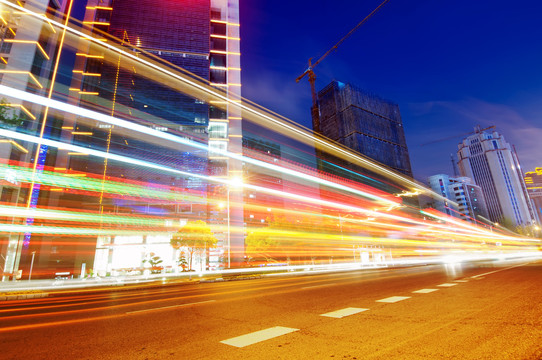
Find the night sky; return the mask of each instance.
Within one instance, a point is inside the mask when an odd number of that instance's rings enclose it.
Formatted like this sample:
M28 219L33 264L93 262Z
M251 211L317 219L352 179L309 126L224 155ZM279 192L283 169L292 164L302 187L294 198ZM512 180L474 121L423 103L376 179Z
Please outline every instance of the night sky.
M495 125L508 142L516 146L523 169L529 171L542 164L542 30L541 22L542 2L534 0L515 2L508 0L458 0L454 1L408 0L392 0L316 68L318 91L332 80L349 82L400 105L401 112L415 178L425 182L427 176L439 173L453 174L449 155L456 152L458 143L477 123L484 127ZM243 96L310 128L310 111L311 99L308 81L296 84L295 79L306 69L308 57L317 59L377 6L381 0L315 0L311 1L241 0L241 35ZM443 141L422 146L422 144L439 139Z

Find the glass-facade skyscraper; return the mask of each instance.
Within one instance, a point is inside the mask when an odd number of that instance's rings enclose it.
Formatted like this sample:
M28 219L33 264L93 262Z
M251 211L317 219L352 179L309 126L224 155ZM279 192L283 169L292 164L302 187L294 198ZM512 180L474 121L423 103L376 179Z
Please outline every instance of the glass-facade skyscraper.
M239 108L230 104L240 102L240 78L239 13L237 0L138 1L132 0L99 0L49 1L34 0L14 3L24 9L9 9L15 25L2 28L2 60L10 65L0 68L3 84L33 93L47 99L93 112L84 114L21 102L9 104L28 116L24 123L30 140L11 140L0 148L6 162L0 170L16 174L31 174L24 179L16 175L13 185L1 187L5 204L28 208L51 208L77 212L83 210L101 220L75 237L59 234L54 229L9 235L1 250L8 260L4 265L4 273L12 275L19 270L26 276L33 267L35 277L52 277L56 272L82 276L90 270L102 276L139 268L151 252L162 257L166 266L176 267L169 239L174 231L191 219L206 219L219 241L218 247L210 252L198 266L202 268L223 266L238 257L244 246L242 230L227 236L225 221L235 229L241 229L243 221L242 196L213 181L208 181L210 176L226 179L242 174L241 165L220 152L241 153L241 116ZM111 219L133 217L138 225L133 229L115 227ZM43 220L29 216L21 226L38 226ZM217 210L216 203L226 199L233 205ZM41 139L57 141L56 145L45 145ZM135 235L119 235L133 230ZM72 29L61 28L67 23ZM195 145L182 144L185 140ZM158 228L149 227L153 222Z
M107 3L99 1L86 9L85 22L97 30L106 32L116 37L118 41L131 47L132 51L150 54L160 59L160 66L170 66L178 71L186 71L197 80L202 80L213 86L227 91L226 96L232 101L240 101L239 15L237 0L193 0L180 2L173 0L114 0ZM160 147L155 154L143 143L133 142L131 148L120 136L110 136L106 147L121 146L123 152L135 151L134 156L148 158L151 162L159 158L164 163L171 164L183 171L229 178L241 175L241 166L230 159L213 153L213 149L241 153L241 117L238 110L228 107L228 101L205 102L200 99L188 96L169 86L167 78L163 83L147 75L143 76L125 67L108 64L102 69L102 83L108 84L102 91L109 92L106 97L127 107L130 116L132 111L150 115L149 125L162 131L175 131L208 144L210 151L190 151L174 149L165 152ZM225 188L189 177L183 181L175 180L178 185L227 198L228 202L241 204L242 199ZM224 251L228 252L228 264L231 260L230 247L243 248L242 236L233 236L219 230L220 253L212 254L211 259L215 266L224 261ZM237 225L242 224L242 209L228 206L228 222ZM207 208L208 220L218 226L225 218L224 214L219 214L212 208ZM154 182L169 184L174 180L167 177L153 177ZM144 174L132 173L130 177L145 178ZM118 169L117 176L119 171L126 173L127 169ZM92 94L94 89L84 89ZM115 173L112 166L109 171Z
M412 177L412 171L401 117L398 105L392 103L367 92L361 90L350 84L333 81L318 93L318 101L320 113L320 130L323 135L342 144L403 174Z

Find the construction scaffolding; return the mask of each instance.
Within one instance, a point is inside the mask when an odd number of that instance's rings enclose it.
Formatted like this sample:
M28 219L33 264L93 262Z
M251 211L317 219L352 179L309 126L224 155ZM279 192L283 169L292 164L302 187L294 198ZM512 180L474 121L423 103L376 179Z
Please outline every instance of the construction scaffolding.
M390 102L370 93L357 88L350 84L345 84L337 81L333 81L318 93L318 99L320 114L320 124L322 134L401 173L412 177L412 171L401 118L398 105Z

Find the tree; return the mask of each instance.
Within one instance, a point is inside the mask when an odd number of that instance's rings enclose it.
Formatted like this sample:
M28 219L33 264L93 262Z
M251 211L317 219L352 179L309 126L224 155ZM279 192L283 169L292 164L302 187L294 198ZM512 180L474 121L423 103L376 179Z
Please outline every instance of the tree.
M268 226L256 229L249 233L245 241L245 250L249 261L285 261L289 263L293 260L296 263L301 263L309 261L314 262L321 247L321 242L316 237L320 236L325 232L320 219L316 220L306 217L288 219L283 216L277 216L272 220L268 220Z
M507 217L503 217L501 220L500 225L501 226L513 232L516 232L516 226L514 222L511 218Z
M192 271L193 257L196 254L206 253L207 249L216 247L218 241L207 224L204 221L198 220L196 221L189 221L176 233L172 237L170 242L173 248L178 249L185 248L186 250L188 261L188 269Z
M187 263L186 257L184 252L181 252L178 262L179 266L181 266L183 272L187 271L188 265L188 261Z
M151 252L149 255L149 258L143 260L142 262L143 264L147 262L150 265L151 269L151 273L160 273L163 267L159 266L163 261L160 257Z
M264 259L268 262L275 259L278 249L278 242L274 234L274 229L268 227L260 228L250 232L245 240L245 251L249 261L256 261L260 259Z
M5 98L0 101L0 127L14 127L21 126L24 122L24 118L13 114L11 114L12 108L6 104Z

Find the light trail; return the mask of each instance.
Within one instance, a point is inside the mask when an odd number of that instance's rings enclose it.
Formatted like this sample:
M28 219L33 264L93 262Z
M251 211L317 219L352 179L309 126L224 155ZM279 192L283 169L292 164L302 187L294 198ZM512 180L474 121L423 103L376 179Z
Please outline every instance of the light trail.
M105 123L141 133L165 140L202 150L207 152L211 151L223 156L248 163L284 174L308 181L340 190L345 191L371 199L381 201L387 204L396 205L400 203L397 201L393 201L365 192L316 177L308 174L302 173L286 168L219 149L211 149L206 145L168 133L130 122L97 112L25 92L13 88L0 85L0 94L16 98L44 106L48 108L52 108ZM78 151L82 153L93 149L83 148L76 150L73 148L64 148L65 150ZM7 136L13 136L6 132ZM105 159L115 159L109 158L104 156ZM0 130L1 136L3 130Z
M5 136L33 143L41 143L45 145L63 150L78 152L86 152L87 154L101 158L105 158L123 163L130 164L176 174L184 176L197 178L208 181L233 186L237 186L236 182L218 177L202 175L179 170L153 163L128 157L105 152L69 144L47 139L41 139L37 137L20 133L5 129L0 129L0 136ZM410 219L383 213L378 213L372 210L347 205L286 192L254 185L246 184L242 184L243 188L250 189L284 198L302 200L308 203L323 205L338 209L347 209L348 211L364 213L373 216L389 218L401 221L422 224L421 222Z
M409 197L424 194L441 197L415 182L357 154L251 102L210 86L206 82L143 51L131 51L130 44L94 38L85 31L51 20L50 27L62 30L64 53L73 51L78 60L98 58L103 67L110 66L117 76L124 72L150 83L155 82L168 91L185 96L200 105L235 109L235 117L214 119L213 125L235 121L251 122L270 132L259 144L241 146L241 135L223 133L206 125L211 110L201 118L196 110L181 110L174 119L167 116L176 110L158 101L150 102L131 93L117 93L116 84L112 100L100 90L112 90L102 83L83 95L71 89L74 85L55 83L42 95L20 90L26 85L15 80L11 86L0 85L0 95L25 103L29 114L41 112L55 121L35 120L25 126L0 129L0 135L8 140L1 145L30 155L23 157L14 154L0 160L0 186L7 189L0 204L0 230L7 248L28 234L38 239L37 262L60 261L63 255L85 254L86 263L79 269L71 269L69 274L87 274L93 258L102 273L117 275L161 271L172 277L188 247L172 248L169 239L187 223L198 220L211 224L216 243L196 250L199 269L211 275L230 251L242 253L233 266L267 266L260 270L249 268L249 272L298 271L318 267L328 269L355 269L368 264L411 264L460 258L515 254L522 250L536 252L542 241L474 225L431 210L421 211ZM166 261L161 269L144 267L142 261L156 255ZM6 1L0 0L1 4L43 21L45 17ZM65 72L103 79L98 70L72 69L68 67ZM37 197L41 200L34 207L21 208L20 201ZM36 149L43 162L36 172ZM314 158L314 149L327 155L321 159ZM338 262L337 266L322 267L325 262ZM42 275L48 271L43 266L34 273ZM39 148L47 148L52 154L40 154ZM155 106L163 113L143 110ZM242 239L230 247L233 236ZM240 185L232 174L244 178ZM230 270L221 269L217 274L228 274ZM39 259L47 250L50 258ZM10 249L13 258L22 255ZM274 135L287 140L274 141ZM195 122L184 126L184 120Z
M298 136L310 145L317 144L319 148L323 148L328 151L333 150L337 153L356 163L361 164L371 170L384 174L423 192L438 198L443 197L407 178L385 168L356 154L344 147L327 141L320 137L315 136L303 129L298 125L294 125L291 121L287 122L281 121L270 116L252 107L233 101L225 94L217 91L211 87L205 86L179 74L157 65L122 49L100 41L70 27L52 20L49 22L54 24L58 27L68 31L82 38L85 38L99 46L113 51L155 70L167 75L169 77L186 83L198 90L217 98L221 101L226 101L230 106L237 107L244 111L255 115L260 119L264 119L281 128L286 129ZM13 7L30 15L40 18L39 14L37 14L26 9L15 5L5 0L0 0L0 3ZM250 103L246 99L244 103Z

